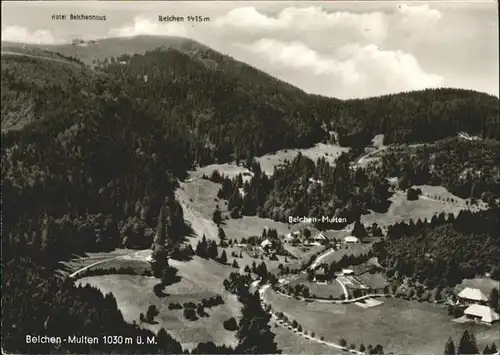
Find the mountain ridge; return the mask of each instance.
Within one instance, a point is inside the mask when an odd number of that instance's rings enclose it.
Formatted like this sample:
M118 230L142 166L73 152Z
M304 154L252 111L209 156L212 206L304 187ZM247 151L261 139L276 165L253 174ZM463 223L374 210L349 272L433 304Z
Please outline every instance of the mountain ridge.
M170 70L173 74L171 86L191 76L196 78L183 84L188 91L197 91L199 96L209 105L208 109L213 111L214 98L207 97L207 93L191 87L198 82L203 83L207 77L220 77L213 82L214 90L206 86L207 91L220 90L219 85L226 85L228 94L240 96L251 95L245 100L262 102L250 109L240 110L237 115L265 115L267 119L287 115L286 120L294 121L301 129L290 129L298 135L311 130L316 131L313 138L299 144L307 146L325 140L331 131L340 132L339 144L349 146L365 146L377 134L385 134L386 143L433 141L453 136L462 131L496 139L498 130L498 98L491 95L470 90L446 88L405 92L373 97L344 100L308 93L252 66L234 59L191 39L172 36L142 36L106 38L85 46L68 44L58 45L29 45L2 41L2 63L14 66L16 61L28 62L32 68L15 68L10 73L2 67L2 71L15 87L26 71L30 71L29 76L39 77L37 87L42 88L50 84L54 90L65 87L56 81L79 82L81 86L88 87L96 84L94 79L84 83L74 76L83 75L92 76L96 73L111 80L136 80L136 78L119 78L126 72L131 72L144 78L154 69L148 61L160 52L165 63L155 62L164 72ZM22 113L30 110L20 106L17 114L1 109L7 120L2 119L2 131L22 128L24 121L33 122L34 118L25 119ZM27 56L39 56L82 66L81 71L60 70L60 65L54 63L37 66L36 58L22 58L23 53ZM164 87L163 97L168 91L165 85L166 77L149 76L149 80L164 80L156 84ZM197 74L182 69L176 74L172 64L182 68L193 67ZM141 73L128 62L132 59L142 67ZM2 80L3 86L9 94L13 90ZM143 93L135 93L143 100L151 100ZM8 51L15 51L20 56L4 55ZM270 150L294 147L285 144ZM241 99L234 99L226 104L233 104ZM22 83L29 86L30 77ZM297 120L292 116L301 116L303 120ZM262 106L268 107L263 112L259 111ZM219 116L225 112L218 109ZM115 79L109 79L109 75L114 75ZM323 126L321 134L318 126ZM268 153L265 149L259 153Z

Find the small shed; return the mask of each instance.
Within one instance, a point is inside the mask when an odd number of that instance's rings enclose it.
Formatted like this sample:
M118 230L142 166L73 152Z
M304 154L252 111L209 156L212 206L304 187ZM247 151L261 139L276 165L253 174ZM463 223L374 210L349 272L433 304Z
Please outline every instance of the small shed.
M348 236L344 238L344 242L347 243L352 244L359 243L359 239L356 237L352 236Z

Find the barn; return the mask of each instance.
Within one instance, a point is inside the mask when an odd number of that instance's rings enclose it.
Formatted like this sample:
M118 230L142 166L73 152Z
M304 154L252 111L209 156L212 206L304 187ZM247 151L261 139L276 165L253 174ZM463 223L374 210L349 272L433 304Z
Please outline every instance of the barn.
M463 312L466 318L475 320L490 324L499 320L499 314L489 307L484 305L472 304Z

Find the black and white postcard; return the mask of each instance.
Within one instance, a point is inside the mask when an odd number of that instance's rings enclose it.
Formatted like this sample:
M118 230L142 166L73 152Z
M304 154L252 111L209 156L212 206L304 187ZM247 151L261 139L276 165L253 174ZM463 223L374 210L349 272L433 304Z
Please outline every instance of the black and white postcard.
M442 355L500 354L499 290L500 283L499 21L497 1L393 1L2 1L1 30L1 167L2 245L1 347L4 354L223 354Z

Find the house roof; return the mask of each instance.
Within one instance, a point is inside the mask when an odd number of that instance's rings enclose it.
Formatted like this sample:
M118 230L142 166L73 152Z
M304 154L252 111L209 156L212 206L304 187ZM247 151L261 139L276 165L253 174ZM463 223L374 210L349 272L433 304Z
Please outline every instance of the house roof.
M499 315L494 310L487 306L474 304L470 306L464 311L464 314L481 318L481 320L490 323L491 323L500 319Z
M327 239L325 235L321 232L317 234L314 237L314 239L319 239L323 240Z
M355 272L354 271L350 269L342 269L342 273L346 274L350 274Z
M264 247L272 245L272 243L269 239L265 239L261 244L261 247Z
M488 301L488 299L479 289L466 287L466 288L461 291L458 295L458 297L465 299L476 301Z
M359 239L353 236L348 236L344 238L344 241L347 242L358 242L359 240Z

